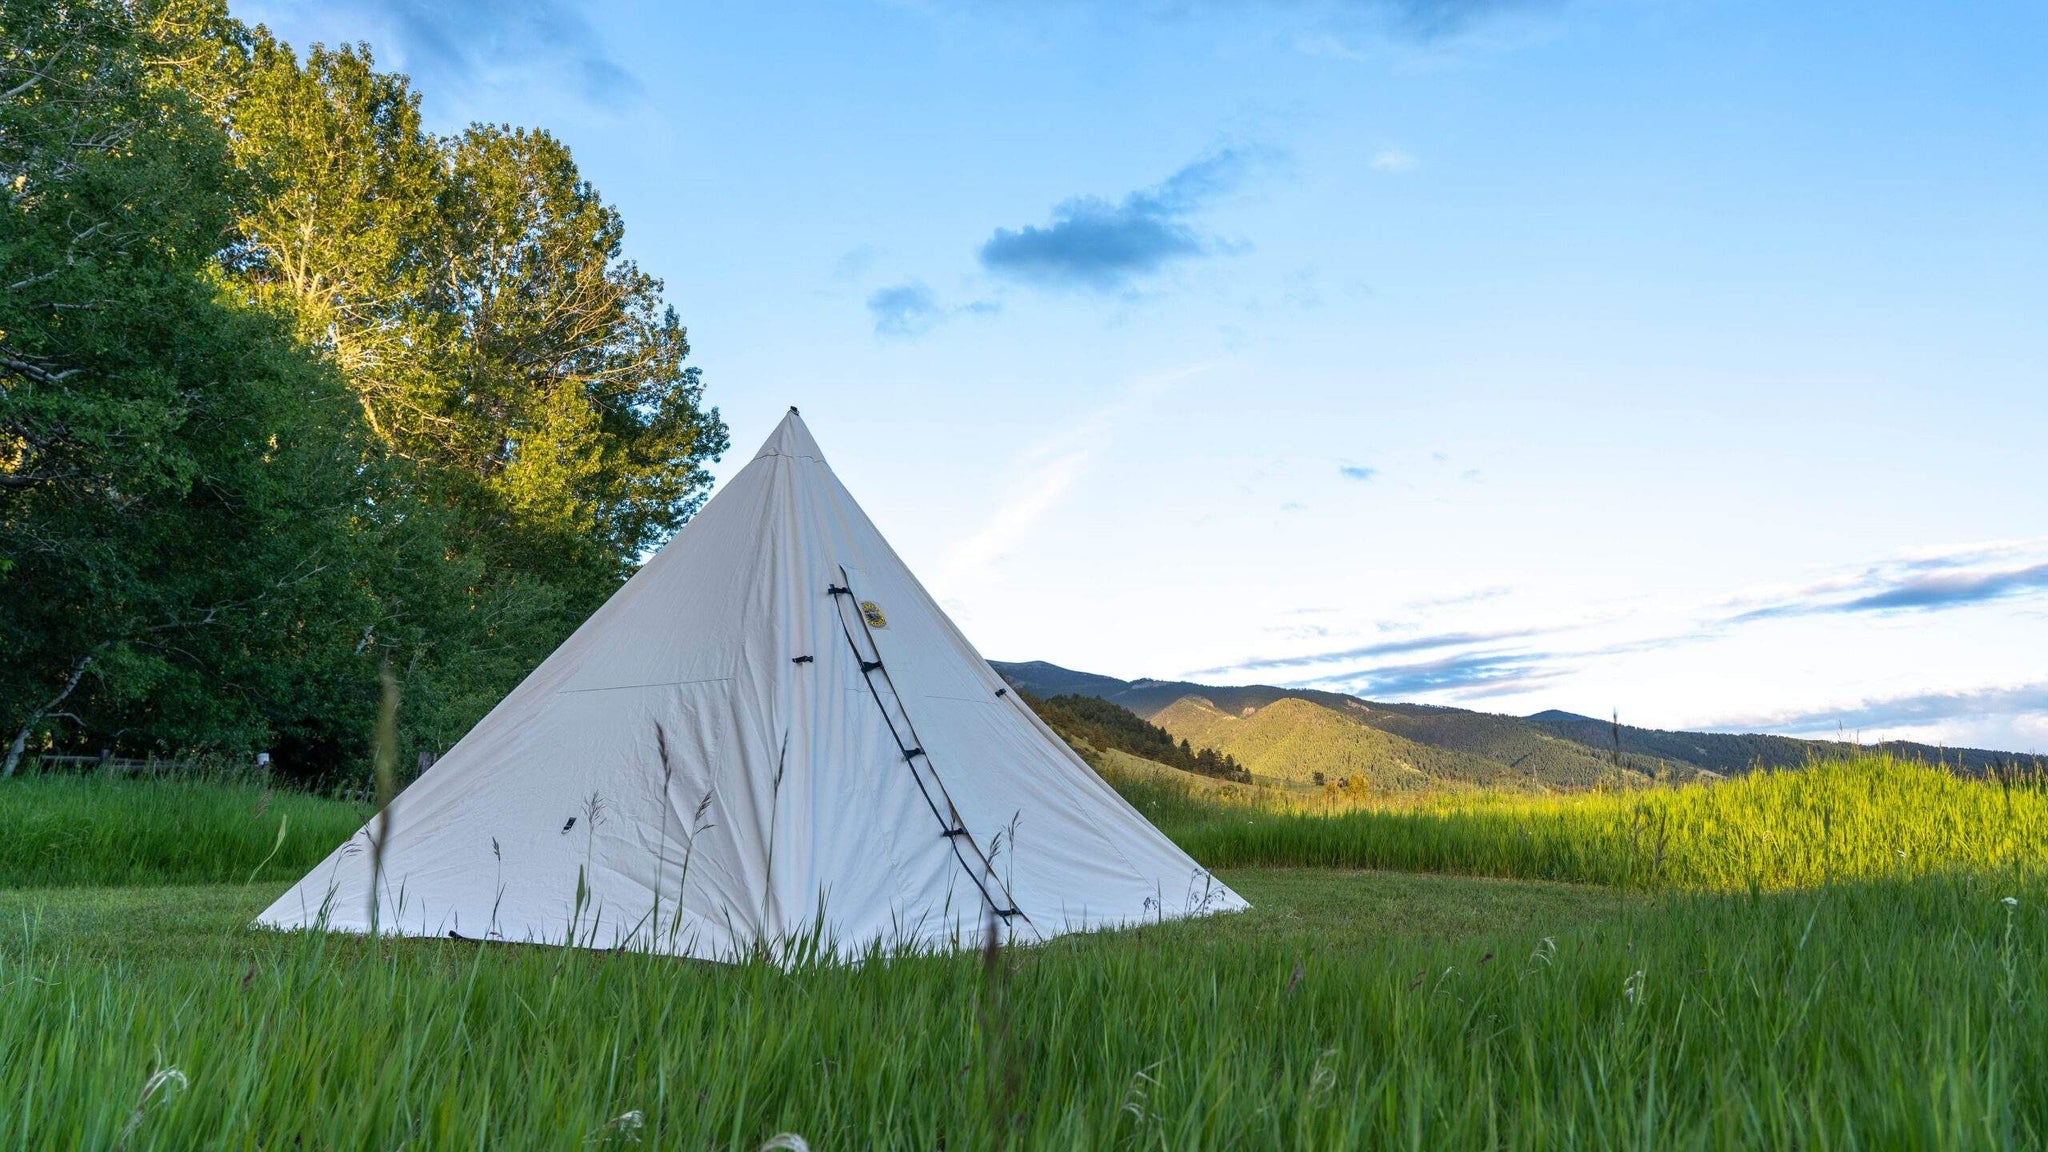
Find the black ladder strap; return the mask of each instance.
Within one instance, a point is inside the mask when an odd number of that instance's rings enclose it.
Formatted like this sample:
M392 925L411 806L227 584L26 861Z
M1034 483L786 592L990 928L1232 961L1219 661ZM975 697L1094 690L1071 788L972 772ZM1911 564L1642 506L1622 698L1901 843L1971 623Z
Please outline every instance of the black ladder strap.
M914 725L892 680L879 658L880 652L865 618L861 617L862 631L877 659L868 661L846 620L843 607L837 609L842 629L875 702L929 808L942 825L942 837L948 841L959 864L979 890L991 912L1005 920L1022 914L1013 901L1007 909L990 891L983 875L1003 890L992 864L971 835L921 744L906 743L875 683L874 673L880 670L913 741L917 740ZM922 756L947 810L943 813L920 773L916 769L915 758ZM851 599L850 580L842 566L841 575L844 585L828 585L828 591L836 598L842 594ZM980 875L962 852L959 844L967 843L980 867Z

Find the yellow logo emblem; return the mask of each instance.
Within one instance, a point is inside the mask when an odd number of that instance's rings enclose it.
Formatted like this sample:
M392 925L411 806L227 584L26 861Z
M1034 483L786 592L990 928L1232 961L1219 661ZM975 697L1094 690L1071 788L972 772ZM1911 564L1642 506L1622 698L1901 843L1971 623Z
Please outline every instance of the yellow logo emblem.
M871 601L861 601L860 607L863 618L869 627L879 629L887 627L886 617L878 605Z

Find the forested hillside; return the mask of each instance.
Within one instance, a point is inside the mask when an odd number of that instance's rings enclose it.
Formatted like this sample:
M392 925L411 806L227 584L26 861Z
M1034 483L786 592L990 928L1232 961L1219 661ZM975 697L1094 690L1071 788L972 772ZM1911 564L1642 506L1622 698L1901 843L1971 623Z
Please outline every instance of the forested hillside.
M22 754L67 749L166 754L273 750L284 773L326 779L361 763L379 666L389 664L403 688L403 758L450 744L697 508L727 437L659 283L624 257L624 224L547 132L483 124L444 138L421 127L418 93L359 47L295 51L208 0L20 2L0 7L0 172L8 221L0 236L0 644L0 736L11 772Z
M1387 732L1346 713L1305 699L1287 698L1236 713L1223 711L1205 698L1190 696L1175 702L1152 719L1168 731L1199 746L1215 748L1244 762L1257 778L1293 784L1334 785L1342 789L1376 795L1419 791L1442 784L1584 786L1600 778L1609 766L1595 762L1585 766L1548 763L1539 771L1451 748L1437 747Z
M1724 775L1757 767L1793 767L1842 752L1839 744L1768 735L1659 731L1554 711L1525 718L1428 705L1366 701L1339 693L1265 686L1217 686L1145 679L1126 681L1040 662L996 663L995 668L1022 691L1084 693L1120 705L1200 747L1210 747L1241 760L1255 776L1291 781L1335 781L1362 773L1368 788L1401 791L1424 787L1424 780L1550 788L1694 779L1703 771ZM1978 773L2034 759L1981 749L1943 749L1906 742L1878 745L1883 752Z
M1063 695L1042 699L1020 690L1019 694L1043 720L1071 744L1080 743L1099 749L1115 749L1139 758L1200 775L1235 781L1249 781L1249 772L1232 756L1206 744L1198 748L1160 726L1146 721L1125 708L1089 695Z

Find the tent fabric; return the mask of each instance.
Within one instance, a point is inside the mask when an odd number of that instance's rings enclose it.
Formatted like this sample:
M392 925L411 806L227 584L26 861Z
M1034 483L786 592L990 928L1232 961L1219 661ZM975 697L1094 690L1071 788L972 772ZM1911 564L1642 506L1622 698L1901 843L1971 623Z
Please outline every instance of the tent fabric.
M978 946L993 926L1006 941L1031 942L1070 932L1242 909L1247 904L1156 830L1026 707L960 633L843 488L793 408L761 449L677 535L449 752L389 803L384 832L375 818L258 916L260 925L613 947L725 960L802 952L854 959L872 952Z

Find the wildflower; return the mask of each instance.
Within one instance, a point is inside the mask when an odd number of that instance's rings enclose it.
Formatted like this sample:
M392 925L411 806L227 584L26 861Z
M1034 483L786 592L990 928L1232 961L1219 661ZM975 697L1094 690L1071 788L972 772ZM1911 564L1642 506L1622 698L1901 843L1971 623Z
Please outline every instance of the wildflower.
M159 1070L147 1080L116 1143L116 1148L125 1149L143 1119L146 1110L153 1100L167 1084L182 1089L190 1086L187 1077L179 1070L173 1067Z
M620 1138L628 1142L638 1142L638 1133L644 1125L644 1114L636 1109L625 1112L609 1121L589 1139L593 1141Z
M2017 898L2012 896L2002 897L2000 902L2009 907L2015 907L2019 904Z

